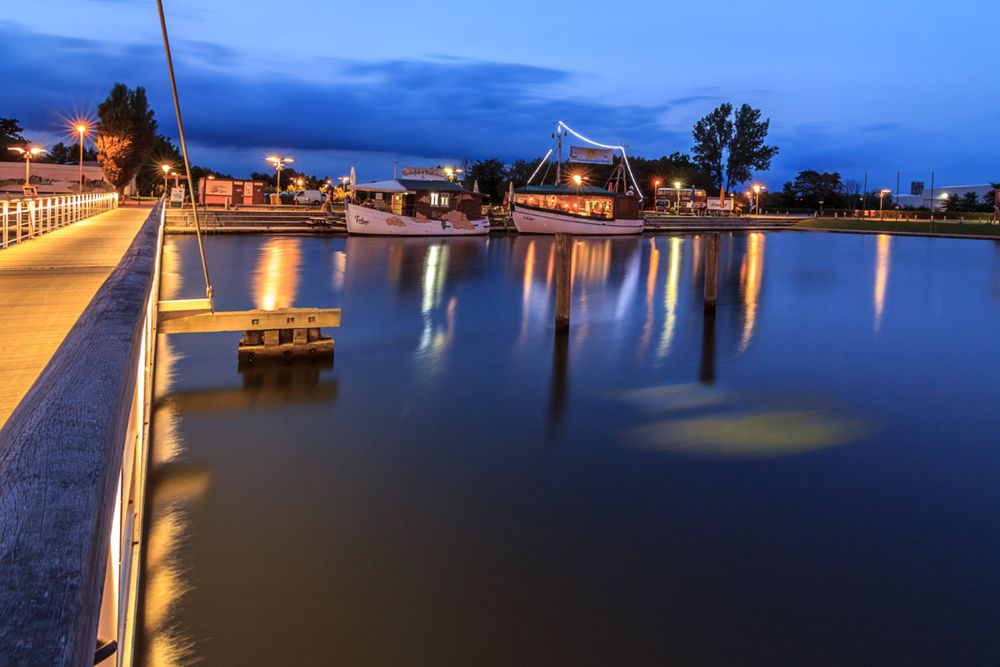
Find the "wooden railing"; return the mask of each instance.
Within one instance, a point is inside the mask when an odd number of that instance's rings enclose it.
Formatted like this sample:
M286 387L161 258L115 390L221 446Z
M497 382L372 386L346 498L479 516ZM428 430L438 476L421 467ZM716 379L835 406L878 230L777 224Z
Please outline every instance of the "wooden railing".
M0 665L92 665L106 654L108 664L131 665L149 422L163 226L162 204L152 211L124 256L100 289L0 432L0 619Z
M14 244L28 240L116 207L118 203L118 193L92 193L91 194L65 195L8 200L0 200L0 248L6 248Z

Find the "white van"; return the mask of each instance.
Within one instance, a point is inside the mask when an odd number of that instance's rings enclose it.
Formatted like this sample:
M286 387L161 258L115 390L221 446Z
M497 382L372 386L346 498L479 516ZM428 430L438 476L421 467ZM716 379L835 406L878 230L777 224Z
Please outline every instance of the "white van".
M293 203L297 205L313 205L318 206L322 204L324 197L322 193L318 190L300 190L293 193Z

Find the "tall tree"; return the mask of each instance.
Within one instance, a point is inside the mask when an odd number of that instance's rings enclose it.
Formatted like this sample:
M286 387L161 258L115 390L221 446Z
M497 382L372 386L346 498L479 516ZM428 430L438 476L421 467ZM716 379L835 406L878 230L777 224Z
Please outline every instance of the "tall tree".
M23 129L15 118L0 118L0 160L10 161L13 160L20 160L20 156L13 151L7 150L11 147L27 145L27 142L21 134Z
M62 141L49 148L43 159L46 162L58 164L78 164L80 157L80 148L79 141L67 147ZM84 148L84 161L93 161L97 159L97 151L92 148Z
M813 170L804 170L799 172L791 186L791 190L797 203L817 207L822 200L827 208L836 208L842 205L845 187L838 172L820 172Z
M710 175L713 187L729 189L725 173L725 156L733 140L734 128L732 118L732 105L728 103L723 103L696 123L693 130L694 146L692 151L695 162Z
M157 124L154 113L149 106L144 88L140 86L133 90L121 83L116 83L105 101L98 106L99 121L97 138L98 158L102 165L107 179L121 195L126 186L147 159L156 136Z
M693 154L697 165L709 174L715 187L728 191L751 178L754 170L763 171L770 168L771 161L778 152L778 148L765 144L769 128L769 119L761 120L761 111L745 103L734 113L732 103L723 103L696 123L693 132L694 143Z

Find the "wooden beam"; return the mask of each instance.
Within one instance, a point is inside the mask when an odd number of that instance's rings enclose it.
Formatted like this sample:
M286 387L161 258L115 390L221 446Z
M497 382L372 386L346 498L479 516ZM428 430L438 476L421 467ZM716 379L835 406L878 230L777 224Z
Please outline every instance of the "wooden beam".
M270 330L339 327L341 320L341 308L289 308L269 311L257 310L188 314L175 314L161 310L158 325L158 332L163 334Z

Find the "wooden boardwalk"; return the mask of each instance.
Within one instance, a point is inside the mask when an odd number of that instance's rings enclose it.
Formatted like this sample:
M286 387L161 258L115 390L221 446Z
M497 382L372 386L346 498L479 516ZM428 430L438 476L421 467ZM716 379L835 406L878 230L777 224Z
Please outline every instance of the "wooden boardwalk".
M150 211L147 207L117 209L92 217L28 242L0 251L0 392L0 429L30 388L100 287L121 259Z

